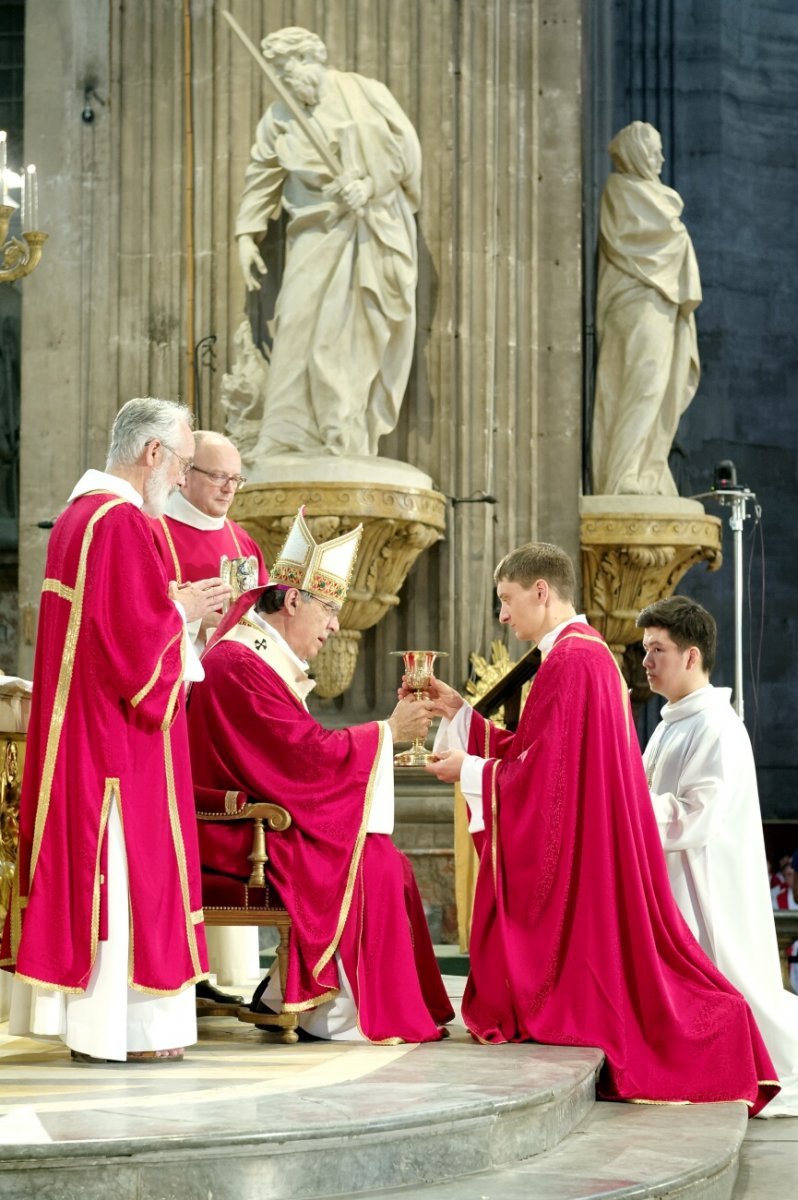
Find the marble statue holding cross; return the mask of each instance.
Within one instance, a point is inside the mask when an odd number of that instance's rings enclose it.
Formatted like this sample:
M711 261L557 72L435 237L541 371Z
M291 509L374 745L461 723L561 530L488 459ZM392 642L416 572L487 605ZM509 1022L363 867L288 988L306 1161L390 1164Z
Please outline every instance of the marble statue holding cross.
M278 94L257 127L236 223L236 237L242 273L249 292L258 292L269 269L263 243L270 225L285 216L284 264L269 334L240 340L239 357L248 358L237 411L227 392L228 426L249 466L287 455L376 456L379 438L395 428L410 370L414 347L417 262L415 214L420 200L421 152L414 128L385 85L366 77L327 68L325 44L310 30L292 27L268 35L261 44L264 71L270 74ZM265 349L268 365L259 376L253 350Z

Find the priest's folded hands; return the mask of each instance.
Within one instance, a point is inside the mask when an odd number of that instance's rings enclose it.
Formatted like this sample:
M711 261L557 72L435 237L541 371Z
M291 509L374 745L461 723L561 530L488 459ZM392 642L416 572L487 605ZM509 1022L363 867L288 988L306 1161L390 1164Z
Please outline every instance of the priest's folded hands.
M214 610L220 609L222 605L232 594L230 586L222 581L221 577L213 577L193 582L181 584L171 581L167 591L170 599L179 603L183 607L188 623L203 617Z

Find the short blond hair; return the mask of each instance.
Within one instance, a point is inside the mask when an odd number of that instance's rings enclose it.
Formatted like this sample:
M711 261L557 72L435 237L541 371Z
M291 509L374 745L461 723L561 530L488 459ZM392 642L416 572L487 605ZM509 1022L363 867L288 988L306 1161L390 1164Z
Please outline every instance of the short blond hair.
M545 580L557 593L561 600L573 603L576 595L576 580L574 568L570 558L561 548L553 544L530 542L507 554L499 563L494 572L494 581L497 585L502 580L520 583L522 587L529 588L539 579Z

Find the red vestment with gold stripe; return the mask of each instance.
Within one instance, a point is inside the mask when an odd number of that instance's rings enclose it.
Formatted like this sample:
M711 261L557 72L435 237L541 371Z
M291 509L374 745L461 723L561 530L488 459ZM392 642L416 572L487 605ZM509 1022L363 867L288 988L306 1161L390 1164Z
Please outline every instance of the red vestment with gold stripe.
M565 627L539 669L515 736L493 735L479 714L472 716L468 752L490 758L483 769L483 811L485 821L471 935L471 971L463 1002L464 1021L475 1036L487 1042L525 1041L598 1047L606 1054L598 1091L603 1098L657 1102L746 1100L753 1116L778 1090L776 1073L746 1001L715 967L692 936L673 898L633 722L627 688L607 644L594 629L579 622Z
M30 983L75 992L86 989L104 927L105 835L111 803L116 802L122 823L128 864L131 932L130 985L145 992L173 994L207 973L194 805L187 743L183 690L184 623L167 593L166 575L154 548L149 520L134 504L107 493L91 493L75 499L56 522L50 540L40 610L27 755L20 804L19 855L11 908L4 930L1 962Z

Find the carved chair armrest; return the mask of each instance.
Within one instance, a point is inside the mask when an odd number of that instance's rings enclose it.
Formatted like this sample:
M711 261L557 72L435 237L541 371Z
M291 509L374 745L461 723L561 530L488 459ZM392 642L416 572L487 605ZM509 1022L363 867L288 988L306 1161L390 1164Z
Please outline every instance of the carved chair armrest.
M264 821L273 832L283 832L293 823L290 813L282 806L272 802L250 800L244 792L206 788L195 786L196 815L199 820L207 822L229 822L245 820L252 822L252 844L248 859L253 868L247 886L254 888L264 888L266 884L264 867L268 861L265 838Z

